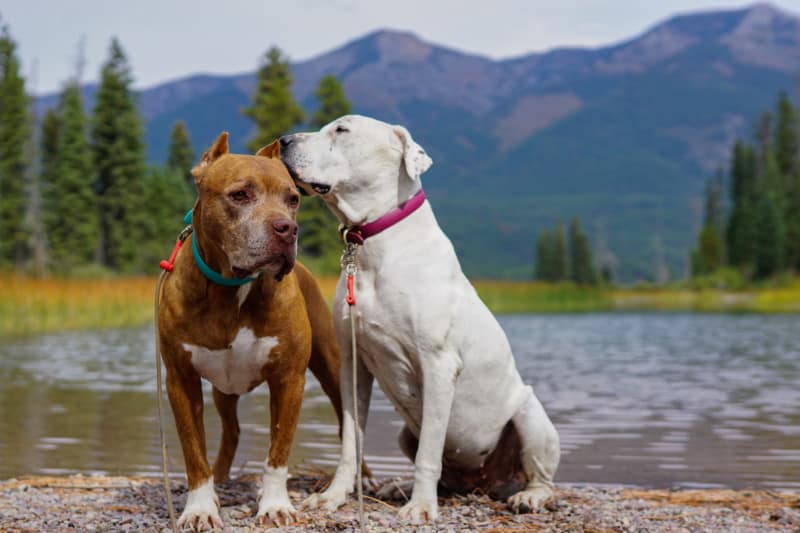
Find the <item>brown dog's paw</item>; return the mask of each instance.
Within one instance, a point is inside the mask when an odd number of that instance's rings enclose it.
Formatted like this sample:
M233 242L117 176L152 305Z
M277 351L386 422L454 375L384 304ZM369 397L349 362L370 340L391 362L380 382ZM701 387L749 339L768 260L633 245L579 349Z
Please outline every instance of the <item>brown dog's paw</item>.
M260 509L256 517L256 523L261 526L268 527L277 527L288 526L294 523L298 520L298 514L292 505L286 506L277 506L269 508Z

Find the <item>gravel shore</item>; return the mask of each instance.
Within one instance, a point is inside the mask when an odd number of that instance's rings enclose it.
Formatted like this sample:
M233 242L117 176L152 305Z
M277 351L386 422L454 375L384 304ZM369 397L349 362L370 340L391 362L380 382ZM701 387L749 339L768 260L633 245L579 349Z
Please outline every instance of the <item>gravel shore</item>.
M750 532L777 531L800 532L800 494L763 491L703 490L648 490L621 488L559 487L554 498L536 513L522 515L511 514L503 504L481 496L440 498L440 517L435 525L416 526L399 523L396 517L401 502L383 502L368 496L365 500L369 532L402 531L571 532ZM27 477L0 482L0 531L168 531L168 519L162 487L157 479L143 478L70 476L66 477ZM256 508L257 476L244 476L217 487L227 532L257 531L253 518ZM274 531L352 531L358 527L356 505L352 501L335 513L304 512L296 525ZM294 475L289 481L290 495L295 505L327 480L315 473ZM186 488L184 483L172 482L178 514L185 504Z

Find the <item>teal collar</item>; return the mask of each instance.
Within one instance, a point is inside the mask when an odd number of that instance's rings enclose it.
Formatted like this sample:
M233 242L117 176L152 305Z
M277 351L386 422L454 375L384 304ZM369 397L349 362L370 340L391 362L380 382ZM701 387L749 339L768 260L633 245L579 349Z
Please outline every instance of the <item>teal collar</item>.
M201 257L196 241L195 232L193 232L191 237L193 256L196 264L205 277L214 283L225 286L232 287L240 286L253 281L257 279L260 275L243 278L225 278L218 272L212 269ZM192 211L190 210L184 218L184 222L188 224L192 223Z

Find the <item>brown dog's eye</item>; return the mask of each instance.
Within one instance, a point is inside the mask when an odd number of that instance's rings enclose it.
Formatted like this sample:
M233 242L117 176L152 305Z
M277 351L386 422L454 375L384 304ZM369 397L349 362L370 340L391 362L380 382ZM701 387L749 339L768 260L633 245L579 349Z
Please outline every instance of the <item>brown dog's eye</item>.
M294 208L298 206L300 201L299 195L293 194L295 195L290 196L288 200L288 203L290 207Z
M246 191L242 190L231 192L228 197L235 201L243 201L247 199L248 195Z

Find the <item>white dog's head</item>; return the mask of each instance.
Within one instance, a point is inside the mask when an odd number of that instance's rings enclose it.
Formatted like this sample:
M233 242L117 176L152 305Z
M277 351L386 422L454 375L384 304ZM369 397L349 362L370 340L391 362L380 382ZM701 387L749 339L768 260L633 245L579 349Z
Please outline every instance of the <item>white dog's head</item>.
M360 224L375 219L408 199L419 187L419 177L432 165L432 160L404 127L392 125L363 116L348 115L332 121L317 132L288 135L281 138L281 159L298 185L307 193L320 195L343 223Z

